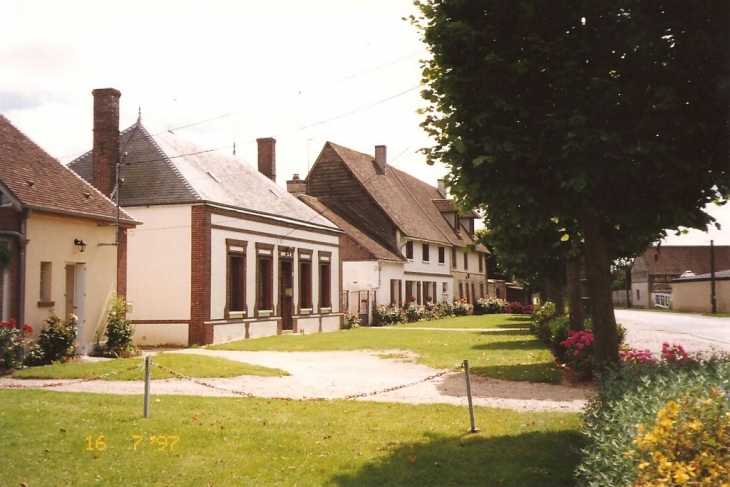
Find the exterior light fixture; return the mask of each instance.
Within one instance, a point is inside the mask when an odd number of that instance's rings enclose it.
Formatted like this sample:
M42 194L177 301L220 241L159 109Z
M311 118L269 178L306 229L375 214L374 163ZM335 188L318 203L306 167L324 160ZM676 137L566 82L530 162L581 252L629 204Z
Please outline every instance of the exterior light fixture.
M82 241L84 240L79 239L75 239L74 242L74 246L75 244L78 248L79 252L84 252L87 245L87 244Z

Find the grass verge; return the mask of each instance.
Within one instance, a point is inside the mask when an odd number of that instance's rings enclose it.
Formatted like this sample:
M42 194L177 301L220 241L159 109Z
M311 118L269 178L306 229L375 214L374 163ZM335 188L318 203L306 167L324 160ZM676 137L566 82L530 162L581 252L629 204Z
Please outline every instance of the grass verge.
M453 331L409 329L395 326L384 328L362 327L341 332L300 335L278 336L232 342L207 348L221 350L262 351L330 351L369 350L378 351L407 350L415 353L417 362L439 369L449 369L468 359L473 373L483 376L511 380L535 382L559 383L561 376L556 366L551 351L528 331L501 330L489 331Z
M329 402L283 401L245 398L153 397L150 419L142 419L142 397L42 391L0 390L0 431L0 449L3 453L2 485L57 486L118 485L133 486L192 485L313 485L336 486L437 485L564 486L572 484L571 474L577 463L581 440L577 432L579 415L566 413L532 413L476 407L477 434L467 434L469 420L467 408L447 405L414 405L337 401Z
M187 376L202 378L233 377L244 375L269 376L282 376L289 375L286 371L244 363L223 358L192 354L161 353L153 356L152 361ZM99 376L112 372L121 371L145 361L141 357L94 362L78 362L61 363L45 366L28 368L17 371L13 374L13 378L30 379L79 379ZM104 378L108 380L144 380L144 367L120 373ZM151 367L151 379L166 379L174 376L157 367Z
M490 315L455 317L445 319L429 321L423 321L394 325L398 328L492 328L528 328L531 320L529 316L521 315L495 314Z

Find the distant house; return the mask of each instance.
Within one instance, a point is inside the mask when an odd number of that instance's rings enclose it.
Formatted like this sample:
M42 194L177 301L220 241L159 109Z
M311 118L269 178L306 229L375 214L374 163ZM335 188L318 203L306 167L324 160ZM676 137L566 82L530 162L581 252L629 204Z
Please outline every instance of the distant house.
M126 257L127 247L124 232L135 227L137 222L124 211L118 213L115 205L104 195L48 154L10 123L4 116L0 115L0 255L0 316L4 321L12 318L33 326L37 335L50 309L63 319L74 313L78 317L77 352L88 353L96 339L103 334L108 303L115 293L124 296L126 292Z
M375 146L375 157L327 142L304 182L296 178L288 182L289 190L344 229L346 236L343 240L343 286L349 309L368 319L373 305L403 305L464 299L470 302L487 295L486 248L475 244L474 227L475 213L460 214L451 200L446 198L442 181L439 187L433 187L406 173L387 165L386 146Z
M675 301L673 294L674 280L686 272L693 274L706 274L710 272L710 245L706 246L672 246L650 247L643 255L636 258L632 266L631 273L632 303L634 307L641 308L668 307ZM730 246L715 246L715 269L730 269Z
M712 283L712 277L710 273L681 277L672 281L672 308L677 310L710 313L712 309ZM730 313L730 269L726 270L716 271L714 275L715 285L716 313Z
M129 285L130 317L136 326L134 341L140 344L206 344L285 333L310 333L340 329L342 317L339 301L341 283L339 242L342 232L334 224L275 184L275 139L259 139L258 171L234 156L203 150L168 132L150 134L140 120L119 134L119 91L112 89L94 90L94 149L70 164L73 170L109 195L117 167L121 181L120 205L145 223L143 228L129 233Z

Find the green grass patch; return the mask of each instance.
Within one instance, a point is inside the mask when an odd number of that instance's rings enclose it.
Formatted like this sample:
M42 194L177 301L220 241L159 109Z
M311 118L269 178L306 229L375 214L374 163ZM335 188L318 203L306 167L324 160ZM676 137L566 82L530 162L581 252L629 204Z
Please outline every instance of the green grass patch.
M528 331L498 330L486 332L482 331L454 331L409 329L397 326L382 328L362 327L341 332L267 337L251 340L245 340L207 347L220 350L263 351L292 351L403 350L413 351L417 356L415 361L439 369L447 369L457 366L467 359L476 374L502 379L536 382L559 383L561 377L551 352Z
M495 314L460 317L453 317L439 320L425 321L395 325L394 326L401 328L483 328L529 328L530 317L525 315Z
M329 402L287 401L246 398L206 398L182 396L153 396L150 419L142 418L142 397L42 391L0 390L0 419L3 485L58 486L114 485L134 486L269 485L332 486L434 485L572 486L572 472L579 460L576 452L582 444L578 433L579 415L566 413L531 413L485 408L475 409L475 419L482 432L469 435L469 417L467 408L447 405L411 405L384 403L336 401Z
M267 376L280 376L289 375L286 371L230 360L225 358L208 356L197 354L161 353L153 356L152 361L186 376L204 378L234 377L244 375ZM142 364L144 359L140 357L96 362L79 362L59 363L46 366L26 368L15 372L12 377L23 379L80 379L103 375L111 372L122 371L136 365ZM139 368L106 377L105 380L144 380L144 366ZM151 371L151 379L167 379L174 376L159 368L152 366Z

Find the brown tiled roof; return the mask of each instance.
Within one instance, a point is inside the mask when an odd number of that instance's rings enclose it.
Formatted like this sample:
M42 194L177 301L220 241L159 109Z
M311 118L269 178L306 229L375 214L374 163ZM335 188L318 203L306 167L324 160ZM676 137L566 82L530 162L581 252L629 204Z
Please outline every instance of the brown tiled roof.
M678 276L688 270L698 274L705 274L710 272L710 245L705 246L670 246L652 247L647 250L642 257L648 269L650 275L671 275ZM720 270L730 269L730 246L715 246L715 269Z
M338 211L336 204L326 203L313 197L305 195L298 195L299 199L307 204L315 210L334 223L371 255L374 259L400 262L405 260L405 258L372 238L346 219L344 212Z
M125 154L122 175L124 182L120 196L122 206L127 207L152 205L179 204L206 201L265 214L301 221L330 228L336 228L332 223L238 157L217 151L206 151L174 134L167 132L151 135L139 121L120 134L120 153ZM91 180L92 170L91 151L71 163L70 167L79 173L85 180Z
M410 238L463 247L474 243L466 231L462 228L461 237L457 235L434 203L434 200L443 200L436 187L431 186L420 180L398 169L388 166L384 175L378 168L373 157L332 143L328 142L367 191L372 198L392 220L401 231ZM371 204L368 200L361 204Z
M77 175L47 153L10 123L6 117L0 115L0 182L6 191L24 207L54 213L67 214L105 221L115 221L117 212L115 204ZM136 224L133 218L123 211L120 214L120 220L127 224Z

